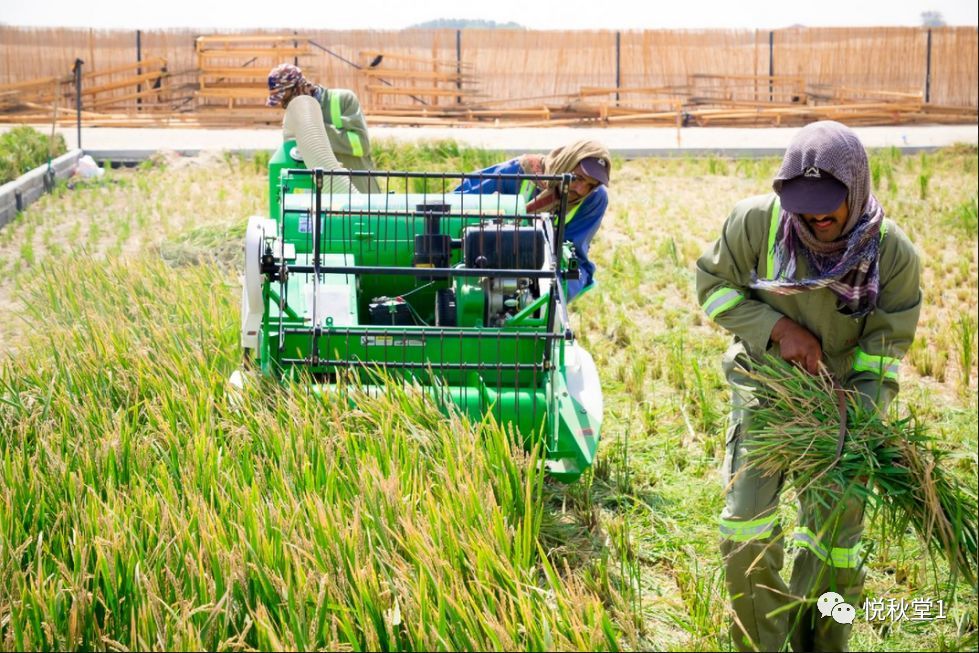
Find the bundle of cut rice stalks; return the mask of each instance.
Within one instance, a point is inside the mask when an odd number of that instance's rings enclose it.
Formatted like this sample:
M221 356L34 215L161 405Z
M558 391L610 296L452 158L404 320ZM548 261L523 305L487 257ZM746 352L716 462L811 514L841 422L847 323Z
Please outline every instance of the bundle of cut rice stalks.
M883 532L902 534L911 525L933 554L944 556L953 572L975 584L977 559L977 523L979 516L975 465L969 465L969 482L960 481L949 469L955 455L941 447L920 420L913 415L890 419L864 407L856 391L841 391L828 376L813 376L780 360L756 367L752 375L764 387L759 396L761 406L752 412L751 446L747 448L747 463L767 474L785 474L785 483L801 494L807 492L826 506L840 505L846 493L855 493L866 500L872 520L879 520ZM838 448L840 440L840 392L846 403L847 427L841 452Z

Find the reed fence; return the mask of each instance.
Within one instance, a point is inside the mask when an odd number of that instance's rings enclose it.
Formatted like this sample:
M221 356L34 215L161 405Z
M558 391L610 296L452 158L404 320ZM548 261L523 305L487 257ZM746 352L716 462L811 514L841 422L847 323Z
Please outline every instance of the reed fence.
M71 121L80 115L85 124L174 124L211 126L279 123L281 112L263 107L265 76L271 67L286 60L300 64L310 78L327 86L355 89L372 124L455 124L473 122L533 125L581 124L746 125L796 124L832 117L853 124L892 124L908 122L977 122L979 102L979 51L976 27L906 28L795 28L775 30L662 30L626 31L436 30L369 31L263 30L204 35L188 30L107 30L0 27L0 122Z

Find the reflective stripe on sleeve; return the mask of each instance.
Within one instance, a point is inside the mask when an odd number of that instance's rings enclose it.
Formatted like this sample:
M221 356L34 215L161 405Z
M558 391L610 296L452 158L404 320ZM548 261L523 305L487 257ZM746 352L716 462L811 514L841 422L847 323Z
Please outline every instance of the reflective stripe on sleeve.
M871 372L879 375L885 378L896 380L898 377L900 359L891 357L871 355L858 348L854 360L853 369L858 372Z
M721 518L719 522L719 529L723 538L737 542L743 542L767 538L772 535L778 520L776 513L760 519L749 521L739 521Z
M334 127L339 130L343 127L342 118L342 114L340 104L340 96L335 93L330 93L330 107L331 121Z
M364 149L359 135L355 132L350 131L346 133L350 143L353 156L360 157L364 156Z
M739 291L732 288L722 287L713 293L705 302L702 307L710 319L715 319L716 316L732 308L744 299L744 295Z
M519 193L523 197L525 201L529 202L536 186L530 179L526 179L522 181Z
M767 252L767 266L765 272L767 278L771 279L775 279L774 262L774 255L781 208L778 196L776 196L772 209Z

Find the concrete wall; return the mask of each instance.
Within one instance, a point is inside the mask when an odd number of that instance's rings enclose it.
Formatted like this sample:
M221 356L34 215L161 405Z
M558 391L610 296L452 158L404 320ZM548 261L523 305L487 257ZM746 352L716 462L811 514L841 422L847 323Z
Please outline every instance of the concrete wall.
M47 163L22 175L18 178L0 187L0 229L12 220L18 212L22 211L35 201L47 190L45 178L48 168ZM83 155L82 150L75 149L51 161L51 168L56 179L65 179L71 175L79 158Z

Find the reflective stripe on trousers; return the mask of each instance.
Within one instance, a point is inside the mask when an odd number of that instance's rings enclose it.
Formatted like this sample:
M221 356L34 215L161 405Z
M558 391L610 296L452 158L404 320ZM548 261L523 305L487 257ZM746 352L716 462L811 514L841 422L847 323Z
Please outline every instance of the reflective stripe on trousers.
M800 527L793 532L793 540L798 547L807 549L815 555L819 560L836 568L847 568L851 569L858 568L862 563L862 545L859 541L855 546L848 548L833 547L827 551L816 534L811 529Z
M736 542L743 542L760 539L765 539L771 536L778 522L777 515L773 514L757 520L745 521L739 521L722 518L719 519L719 529L723 538Z

